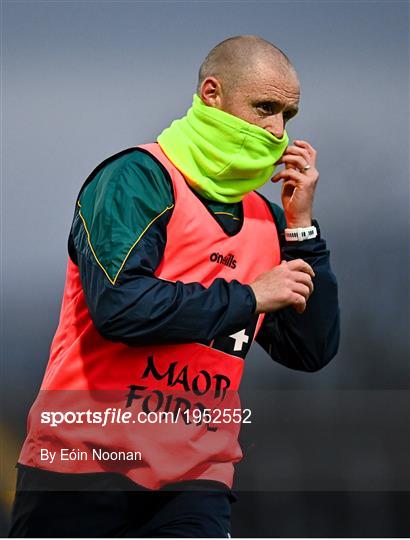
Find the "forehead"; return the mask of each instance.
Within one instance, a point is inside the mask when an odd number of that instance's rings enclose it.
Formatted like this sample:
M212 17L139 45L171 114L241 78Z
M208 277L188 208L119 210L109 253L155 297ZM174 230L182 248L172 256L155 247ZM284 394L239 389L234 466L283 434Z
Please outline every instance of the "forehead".
M294 72L288 69L283 72L273 68L264 66L264 68L253 70L245 80L245 84L243 88L244 92L249 99L259 99L269 101L275 101L287 104L297 104L300 97L300 88L298 80Z

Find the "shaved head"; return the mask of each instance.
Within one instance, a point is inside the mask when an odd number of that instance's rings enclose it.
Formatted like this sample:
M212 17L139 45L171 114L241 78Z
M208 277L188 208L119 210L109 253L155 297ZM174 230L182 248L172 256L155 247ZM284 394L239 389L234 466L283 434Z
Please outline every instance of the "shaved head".
M218 79L225 93L231 92L240 83L251 80L254 74L268 66L276 72L278 77L286 77L291 73L297 78L295 70L287 56L276 46L264 39L253 35L242 35L229 38L216 45L209 53L200 67L197 88L198 96L203 82L208 77L214 77Z
M197 94L205 104L222 110L265 129L277 137L282 137L287 122L297 113L300 95L300 85L295 69L285 54L276 46L262 38L252 35L242 35L229 38L215 46L209 53L200 67L197 89Z

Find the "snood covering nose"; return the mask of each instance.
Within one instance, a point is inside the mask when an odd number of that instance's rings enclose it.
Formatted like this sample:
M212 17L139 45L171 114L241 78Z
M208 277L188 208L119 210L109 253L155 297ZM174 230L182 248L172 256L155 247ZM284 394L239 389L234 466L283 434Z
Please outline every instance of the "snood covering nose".
M182 173L192 188L208 199L228 203L240 202L246 194L262 186L272 177L275 168L274 164L283 154L289 141L286 131L280 139L276 137L266 130L217 108L205 105L198 95L194 93L192 106L183 118L175 120L158 136L157 141L168 158Z

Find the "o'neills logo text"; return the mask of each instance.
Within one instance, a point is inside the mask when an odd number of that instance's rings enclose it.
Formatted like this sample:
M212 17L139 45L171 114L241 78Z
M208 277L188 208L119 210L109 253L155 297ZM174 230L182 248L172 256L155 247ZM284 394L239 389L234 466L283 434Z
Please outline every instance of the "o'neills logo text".
M233 254L228 254L227 256L223 256L223 255L216 252L210 255L210 261L225 265L235 270L237 262L235 259Z

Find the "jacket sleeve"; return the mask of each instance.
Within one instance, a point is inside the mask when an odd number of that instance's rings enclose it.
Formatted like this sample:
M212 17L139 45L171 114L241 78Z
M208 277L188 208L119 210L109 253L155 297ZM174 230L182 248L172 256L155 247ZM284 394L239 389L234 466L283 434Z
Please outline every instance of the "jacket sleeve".
M316 371L327 365L336 354L338 349L340 336L340 312L338 300L338 290L336 278L330 266L330 253L323 238L319 237L299 242L287 242L284 237L284 229L286 225L284 214L281 208L271 203L279 231L282 259L287 261L301 258L311 265L315 272L314 285L314 290L307 303L307 307L303 314L299 314L292 308L286 308L266 315L256 340L268 353L274 360L292 369L306 371Z
M108 339L137 345L155 343L209 342L217 336L230 334L248 326L255 309L255 300L251 288L234 280L230 282L218 278L207 288L199 283L170 282L156 277L154 273L162 258L166 241L166 227L172 213L174 202L171 182L167 172L153 156L138 149L131 149L128 153L115 156L88 178L79 195L69 239L69 253L73 261L78 264L85 297L93 323L101 334Z

